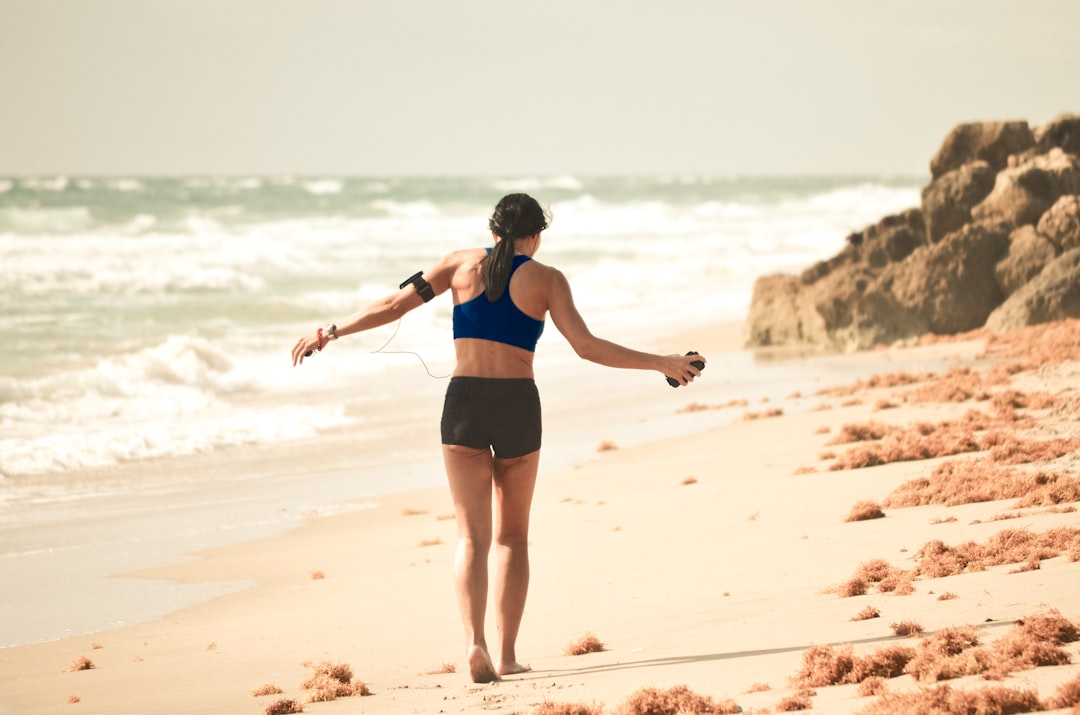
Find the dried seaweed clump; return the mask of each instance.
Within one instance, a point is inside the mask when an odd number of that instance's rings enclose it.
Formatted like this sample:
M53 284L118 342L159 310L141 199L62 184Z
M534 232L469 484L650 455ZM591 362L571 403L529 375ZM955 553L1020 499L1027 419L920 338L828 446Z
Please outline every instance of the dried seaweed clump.
M352 682L353 674L350 667L344 663L332 663L328 661L321 661L311 665L313 674L301 684L301 688L310 692L307 702L320 702L331 701L341 697L366 696L371 694L367 686L361 681Z
M1054 697L1050 698L1046 703L1049 709L1062 709L1072 707L1080 706L1080 675L1060 686Z
M906 391L903 395L906 402L915 403L957 403L972 400L984 401L990 398L984 379L970 367L953 367L945 375L935 379L928 384Z
M874 421L862 423L849 423L842 426L840 431L834 438L827 442L828 445L836 445L879 440L888 435L901 431L901 428Z
M991 406L994 411L1000 414L1004 414L1015 409L1049 409L1055 407L1058 403L1058 399L1049 393L1043 392L1026 393L1015 390L1005 390L992 396L991 401Z
M780 417L784 415L782 408L770 408L762 412L747 411L743 414L742 419L744 421L752 421L760 419L764 419Z
M1067 439L1027 440L1019 438L1014 435L1000 432L993 432L983 437L982 449L989 449L988 459L994 463L1011 465L1038 462L1048 462L1080 449L1080 438Z
M849 597L863 595L868 592L870 585L876 584L878 591L882 593L894 592L900 595L907 595L914 591L912 584L916 573L898 568L881 559L873 559L859 565L851 578L839 586L838 590L840 597Z
M922 625L914 621L899 621L901 622L891 624L890 626L895 635L903 637L917 636L922 634L924 630Z
M849 396L868 389L903 386L918 382L934 379L937 374L930 372L916 374L900 371L900 372L877 374L864 381L859 380L852 384L818 390L815 394L822 396L829 396L838 397Z
M290 715L304 712L303 707L300 703L292 699L281 699L269 705L264 711L265 715Z
M816 694L813 690L805 689L784 698L776 705L776 712L791 712L808 710L813 709L812 696Z
M533 711L531 715L601 715L603 711L602 705L580 703L558 703L544 702Z
M988 646L982 646L975 626L945 628L924 639L915 657L907 664L906 671L918 681L930 682L980 674L989 679L1001 679L1013 672L1044 666L1064 665L1070 663L1070 655L1063 645L1080 640L1080 629L1056 610L1051 610L1045 613L1031 616L1017 621L1009 632Z
M75 672L93 669L96 667L90 659L84 656L81 656L73 661L68 668L68 672Z
M906 666L906 672L920 682L931 682L956 678L986 672L990 665L990 658L986 650L978 647L981 643L978 632L973 625L944 628L923 639L919 646L915 655Z
M861 682L858 687L857 694L861 697L880 696L888 691L888 687L884 678L873 676Z
M617 715L722 715L741 712L740 708L733 700L725 699L718 702L707 696L697 694L684 685L679 685L668 689L644 688L630 695L617 709Z
M852 621L862 621L880 617L880 611L876 608L872 606L867 606L855 616L850 619Z
M563 652L568 656L576 656L605 651L605 645L592 633L586 633L586 634L570 643Z
M878 440L855 446L842 455L828 468L832 471L868 467L904 461L916 461L978 451L986 448L975 437L975 433L987 429L991 424L990 418L978 411L972 410L959 420L932 423L920 422L905 428L890 427ZM845 425L844 432L858 431L859 425ZM877 433L876 422L864 426L873 434Z
M932 688L926 688L911 692L899 693L886 693L859 711L856 715L895 715L899 713L932 713L936 715L1004 715L1039 711L1043 709L1036 693L1029 689L1020 689L998 686L967 690L953 689L946 685L939 685Z
M885 514L880 504L868 500L864 500L856 503L852 508L844 522L853 522L884 518Z
M1080 640L1080 633L1076 625L1054 610L1018 620L1010 631L992 645L994 660L988 673L989 678L999 679L1010 673L1042 666L1064 665L1070 663L1070 655L1062 648L1064 644Z
M915 555L918 562L916 570L919 575L929 578L936 578L985 570L991 567L1006 564L1033 564L1036 569L1039 561L1055 557L1064 553L1071 555L1080 548L1080 529L1058 528L1039 534L1020 529L1008 529L995 534L983 544L969 542L956 546L948 546L938 539L927 542Z
M1056 505L1080 500L1080 480L1065 474L1045 470L1033 472L1000 465L987 459L966 460L961 459L942 462L932 472L929 477L910 480L897 487L884 501L884 507L897 508L935 504L950 506L1018 498L1017 508Z
M913 648L898 646L888 646L865 656L855 656L852 644L837 647L827 646L814 646L804 652L802 668L791 679L793 686L803 688L859 683L871 677L892 678L902 675L909 660L913 658L916 652Z
M1057 364L1074 359L1080 352L1080 320L1070 319L1050 323L1046 323L1003 334L993 334L988 336L988 352L1010 358L1022 358L1021 366L1023 370L1030 371L1049 364Z

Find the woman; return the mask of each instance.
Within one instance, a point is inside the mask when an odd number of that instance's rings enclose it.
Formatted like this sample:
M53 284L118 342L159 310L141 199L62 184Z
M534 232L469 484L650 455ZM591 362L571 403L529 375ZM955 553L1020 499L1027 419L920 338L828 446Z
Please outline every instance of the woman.
M636 351L592 335L576 308L568 281L560 271L534 260L549 217L537 201L526 194L511 194L500 200L488 224L495 242L491 249L473 248L450 252L431 269L404 282L401 289L336 326L331 324L298 341L292 351L293 365L338 337L384 325L448 290L452 292L456 365L446 393L441 425L444 460L455 509L459 539L455 559L456 592L467 640L467 661L473 682L488 682L530 669L518 661L515 646L529 583L528 526L541 446L541 410L533 373L534 350L548 315L579 356L605 366L655 370L685 386L699 375L704 356L658 355ZM488 556L495 541L494 603L499 640L493 661L489 655L484 628L488 589ZM492 496L496 504L493 524Z

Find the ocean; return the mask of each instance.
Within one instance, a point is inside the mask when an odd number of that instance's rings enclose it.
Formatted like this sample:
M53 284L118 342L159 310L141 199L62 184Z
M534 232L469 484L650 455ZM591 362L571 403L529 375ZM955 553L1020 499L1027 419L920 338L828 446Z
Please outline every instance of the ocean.
M436 395L453 367L450 300L446 296L407 315L400 323L339 341L298 368L291 367L290 350L296 339L328 321L340 322L455 248L490 245L487 217L502 194L524 190L543 201L554 216L536 259L560 268L570 280L579 309L595 334L644 349L657 337L745 319L755 279L774 272L798 272L840 250L848 233L919 203L920 177L732 177L356 178L354 177L0 178L0 400L0 561L11 589L0 588L0 609L8 622L0 646L92 630L119 622L114 612L71 614L49 585L49 573L66 568L75 589L101 576L148 564L154 549L180 552L255 535L269 521L255 495L291 494L311 509L331 509L300 482L226 485L218 471L190 475L190 491L150 480L154 464L240 450L266 451L346 432L360 447L393 437L381 416L416 393ZM537 349L537 377L575 358L550 323ZM144 519L146 532L132 537L129 521L110 534L108 521L122 512ZM41 617L27 620L17 604L35 598ZM323 483L317 491L327 503L348 492ZM215 516L214 528L190 526L195 512ZM146 483L116 478L117 468L140 474L145 464ZM221 490L210 505L197 499L212 486ZM154 544L182 531L184 543ZM709 379L720 380L720 364L710 365ZM744 358L737 371L753 372L753 361ZM80 530L54 528L82 519Z
M371 351L416 351L435 375L451 370L450 303L444 299L371 336L348 341L356 358L320 372L289 369L288 352L297 338L325 322L342 319L455 248L490 244L486 218L502 193L528 191L550 206L554 219L537 258L560 268L569 277L580 309L595 333L632 343L656 334L745 318L755 278L773 272L796 272L839 251L846 235L889 213L918 205L919 180L867 178L554 178L550 179L104 178L0 179L0 365L0 480L31 474L51 474L236 445L302 439L350 420L339 407L304 408L304 396L314 378L357 384L391 369L425 378L425 364ZM543 343L561 339L552 327L544 334Z

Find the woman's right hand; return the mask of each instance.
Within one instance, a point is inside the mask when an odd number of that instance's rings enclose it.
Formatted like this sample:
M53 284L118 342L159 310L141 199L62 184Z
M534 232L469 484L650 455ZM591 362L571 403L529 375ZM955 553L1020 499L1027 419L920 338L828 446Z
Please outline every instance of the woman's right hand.
M295 366L302 363L304 358L319 350L321 347L325 347L326 342L325 338L320 346L319 334L317 333L310 336L301 337L292 349L292 364Z

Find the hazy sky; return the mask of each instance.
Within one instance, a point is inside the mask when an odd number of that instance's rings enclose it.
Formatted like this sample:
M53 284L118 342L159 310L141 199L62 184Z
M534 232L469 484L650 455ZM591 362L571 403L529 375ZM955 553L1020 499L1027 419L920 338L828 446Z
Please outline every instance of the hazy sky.
M979 119L1021 118L1038 125L1065 111L1080 112L1080 3L1076 0L533 0L0 0L0 174L240 174L287 173L376 175L702 173L706 174L821 173L927 174L929 158L955 123Z

